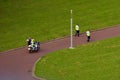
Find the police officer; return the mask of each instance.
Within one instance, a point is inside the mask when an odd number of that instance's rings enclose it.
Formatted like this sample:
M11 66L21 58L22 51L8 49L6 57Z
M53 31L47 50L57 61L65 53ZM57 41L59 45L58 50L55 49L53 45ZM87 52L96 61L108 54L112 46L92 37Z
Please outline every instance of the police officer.
M31 46L34 51L35 49L35 39L31 39Z
M28 45L31 45L31 38L30 37L26 40Z
M35 39L31 39L31 44L34 44L35 43Z
M75 28L76 32L75 36L78 36L79 38L80 33L79 29L79 25L76 25Z
M88 31L90 30L86 31L87 38L87 42L89 42L91 37L90 36L90 31Z

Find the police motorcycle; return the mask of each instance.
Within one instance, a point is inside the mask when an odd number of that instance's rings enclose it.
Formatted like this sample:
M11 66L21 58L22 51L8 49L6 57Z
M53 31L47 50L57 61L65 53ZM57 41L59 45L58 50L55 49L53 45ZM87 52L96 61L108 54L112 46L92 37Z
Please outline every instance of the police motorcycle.
M40 48L40 42L33 42L35 43L30 43L32 44L28 45L28 49L29 53L34 52L38 52Z

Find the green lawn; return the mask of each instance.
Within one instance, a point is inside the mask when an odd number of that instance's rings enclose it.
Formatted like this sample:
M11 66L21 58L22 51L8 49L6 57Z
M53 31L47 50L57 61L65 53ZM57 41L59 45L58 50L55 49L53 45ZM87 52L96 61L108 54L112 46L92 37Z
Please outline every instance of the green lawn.
M60 37L69 35L70 19L70 9L73 9L73 26L75 26L75 24L79 24L81 32L85 32L87 29L94 30L102 28L107 27L114 25L120 24L120 10L119 3L120 5L120 0L95 0L57 0L59 1L53 0L0 0L0 44L1 44L0 48L0 52L6 50L13 48L22 46L26 45L25 42L27 37L30 36L35 39L42 42L46 41Z
M35 69L35 74L39 77L44 78L47 80L120 80L120 37L116 37L116 38L104 40L82 45L82 46L77 47L74 49L73 50L67 49L59 51L58 51L48 54L40 59L37 63Z

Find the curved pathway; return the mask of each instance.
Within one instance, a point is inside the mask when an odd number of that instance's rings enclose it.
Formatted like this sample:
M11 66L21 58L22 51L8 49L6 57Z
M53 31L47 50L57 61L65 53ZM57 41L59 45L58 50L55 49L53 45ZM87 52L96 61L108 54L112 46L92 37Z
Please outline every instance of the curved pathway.
M32 72L35 61L42 56L46 54L54 51L59 50L66 48L69 48L70 44L70 38L68 37L64 37L66 38L57 39L46 43L42 43L41 46L41 50L37 53L33 53L29 54L27 50L27 47L18 48L16 49L3 52L0 53L0 80L38 80L32 76ZM94 31L91 33L92 37L92 42L94 41L101 40L107 38L115 37L116 36L120 36L120 26L117 26L113 27L100 30ZM74 39L73 38L74 44L74 46L76 46L87 43L86 40L86 36L85 34L81 34L80 37L73 37Z

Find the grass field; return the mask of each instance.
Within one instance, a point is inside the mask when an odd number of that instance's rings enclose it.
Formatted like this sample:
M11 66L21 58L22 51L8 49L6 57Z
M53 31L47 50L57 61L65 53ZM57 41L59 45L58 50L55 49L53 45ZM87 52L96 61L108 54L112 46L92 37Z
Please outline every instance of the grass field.
M35 69L35 74L39 77L44 78L47 80L120 80L120 52L120 37L116 37L116 38L104 40L82 45L82 46L77 47L74 49L73 50L67 49L55 52L48 54L40 59L37 63Z
M94 30L119 24L120 22L120 10L119 3L120 5L120 0L103 0L105 1L97 0L57 0L59 1L53 0L0 0L0 44L1 44L0 48L0 52L6 50L17 47L24 46L27 37L30 36L35 39L42 42L46 41L60 37L69 35L70 17L70 9L73 9L73 27L75 24L79 24L81 32L83 32L87 30L87 29Z

